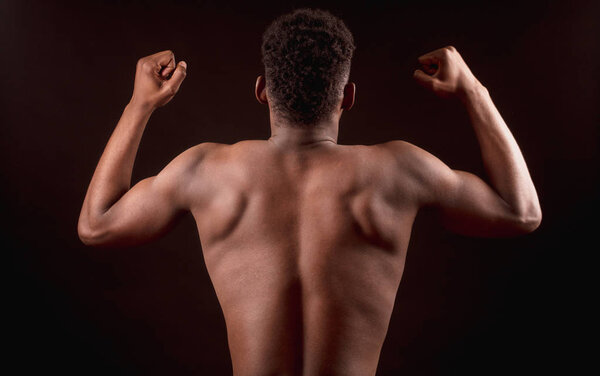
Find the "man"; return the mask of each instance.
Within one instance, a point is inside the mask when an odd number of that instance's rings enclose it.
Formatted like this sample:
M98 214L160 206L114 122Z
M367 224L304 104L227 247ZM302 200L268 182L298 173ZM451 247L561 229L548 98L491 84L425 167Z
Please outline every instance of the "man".
M230 145L205 142L187 150L170 162L157 176L147 178L130 188L132 168L141 136L152 112L172 99L186 76L186 62L176 63L172 51L159 52L138 61L133 95L104 151L92 179L84 201L78 225L79 236L85 244L126 246L145 242L162 235L183 212L190 211L195 218L208 271L224 314L235 375L374 375L403 270L411 229L417 212L424 207L437 208L446 227L461 234L477 236L509 236L533 232L542 220L537 194L518 146L483 85L475 78L457 50L450 46L427 53L418 59L423 69L414 71L414 79L439 96L459 98L468 111L490 179L490 184L467 172L452 170L431 154L404 141L392 141L370 146L337 144L340 114L353 106L356 86L348 80L354 45L352 35L343 22L325 11L302 9L276 19L264 33L262 49L266 75L258 77L255 88L256 98L270 109L271 137L267 140L246 140Z

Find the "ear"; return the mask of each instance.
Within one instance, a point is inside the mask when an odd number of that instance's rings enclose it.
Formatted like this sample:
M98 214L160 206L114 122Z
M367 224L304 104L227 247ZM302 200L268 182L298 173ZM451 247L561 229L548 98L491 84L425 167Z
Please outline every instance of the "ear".
M268 102L266 92L266 81L264 76L260 74L257 78L255 86L255 95L259 103L263 104L267 104Z
M346 111L349 110L353 107L355 99L356 90L356 86L353 82L349 82L349 83L345 85L344 90L344 99L343 97L341 108Z

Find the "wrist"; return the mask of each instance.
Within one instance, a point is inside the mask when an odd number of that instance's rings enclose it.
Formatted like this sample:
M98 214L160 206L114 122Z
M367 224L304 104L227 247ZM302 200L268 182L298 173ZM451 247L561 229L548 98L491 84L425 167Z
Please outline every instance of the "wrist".
M461 91L458 97L463 104L468 104L484 96L488 95L487 88L478 81Z
M144 114L148 114L148 115L152 114L155 109L155 107L151 104L147 102L141 101L134 97L132 97L129 102L126 106L127 109Z

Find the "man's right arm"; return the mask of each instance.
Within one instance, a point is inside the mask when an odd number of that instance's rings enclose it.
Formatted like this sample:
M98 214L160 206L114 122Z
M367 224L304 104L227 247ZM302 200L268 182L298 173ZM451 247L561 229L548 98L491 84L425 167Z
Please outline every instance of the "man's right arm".
M422 56L418 59L427 73L420 70L414 71L417 81L441 97L458 97L466 107L479 143L484 164L490 180L490 184L471 173L451 169L434 156L412 145L403 147L411 156L420 185L419 196L422 205L430 205L439 208L446 227L458 233L475 236L511 236L530 232L536 229L541 221L541 210L537 194L522 154L513 136L492 101L487 89L474 77L458 52L450 46Z

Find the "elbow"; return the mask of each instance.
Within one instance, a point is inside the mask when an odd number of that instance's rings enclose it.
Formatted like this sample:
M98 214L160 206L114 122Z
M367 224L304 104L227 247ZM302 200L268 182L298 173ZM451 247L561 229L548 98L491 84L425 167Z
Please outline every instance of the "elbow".
M87 246L93 246L97 241L96 242L97 237L95 234L94 230L89 227L90 226L83 225L81 221L80 221L78 225L77 232L78 230L78 236L82 243L86 245Z
M517 221L517 225L519 229L523 234L527 234L532 232L536 230L540 225L542 221L542 213L541 209L539 205L530 211L526 213L519 215Z
M92 226L89 221L84 219L85 218L80 217L77 228L78 236L82 243L88 246L97 246L102 245L101 239L103 238L102 233L97 226Z

